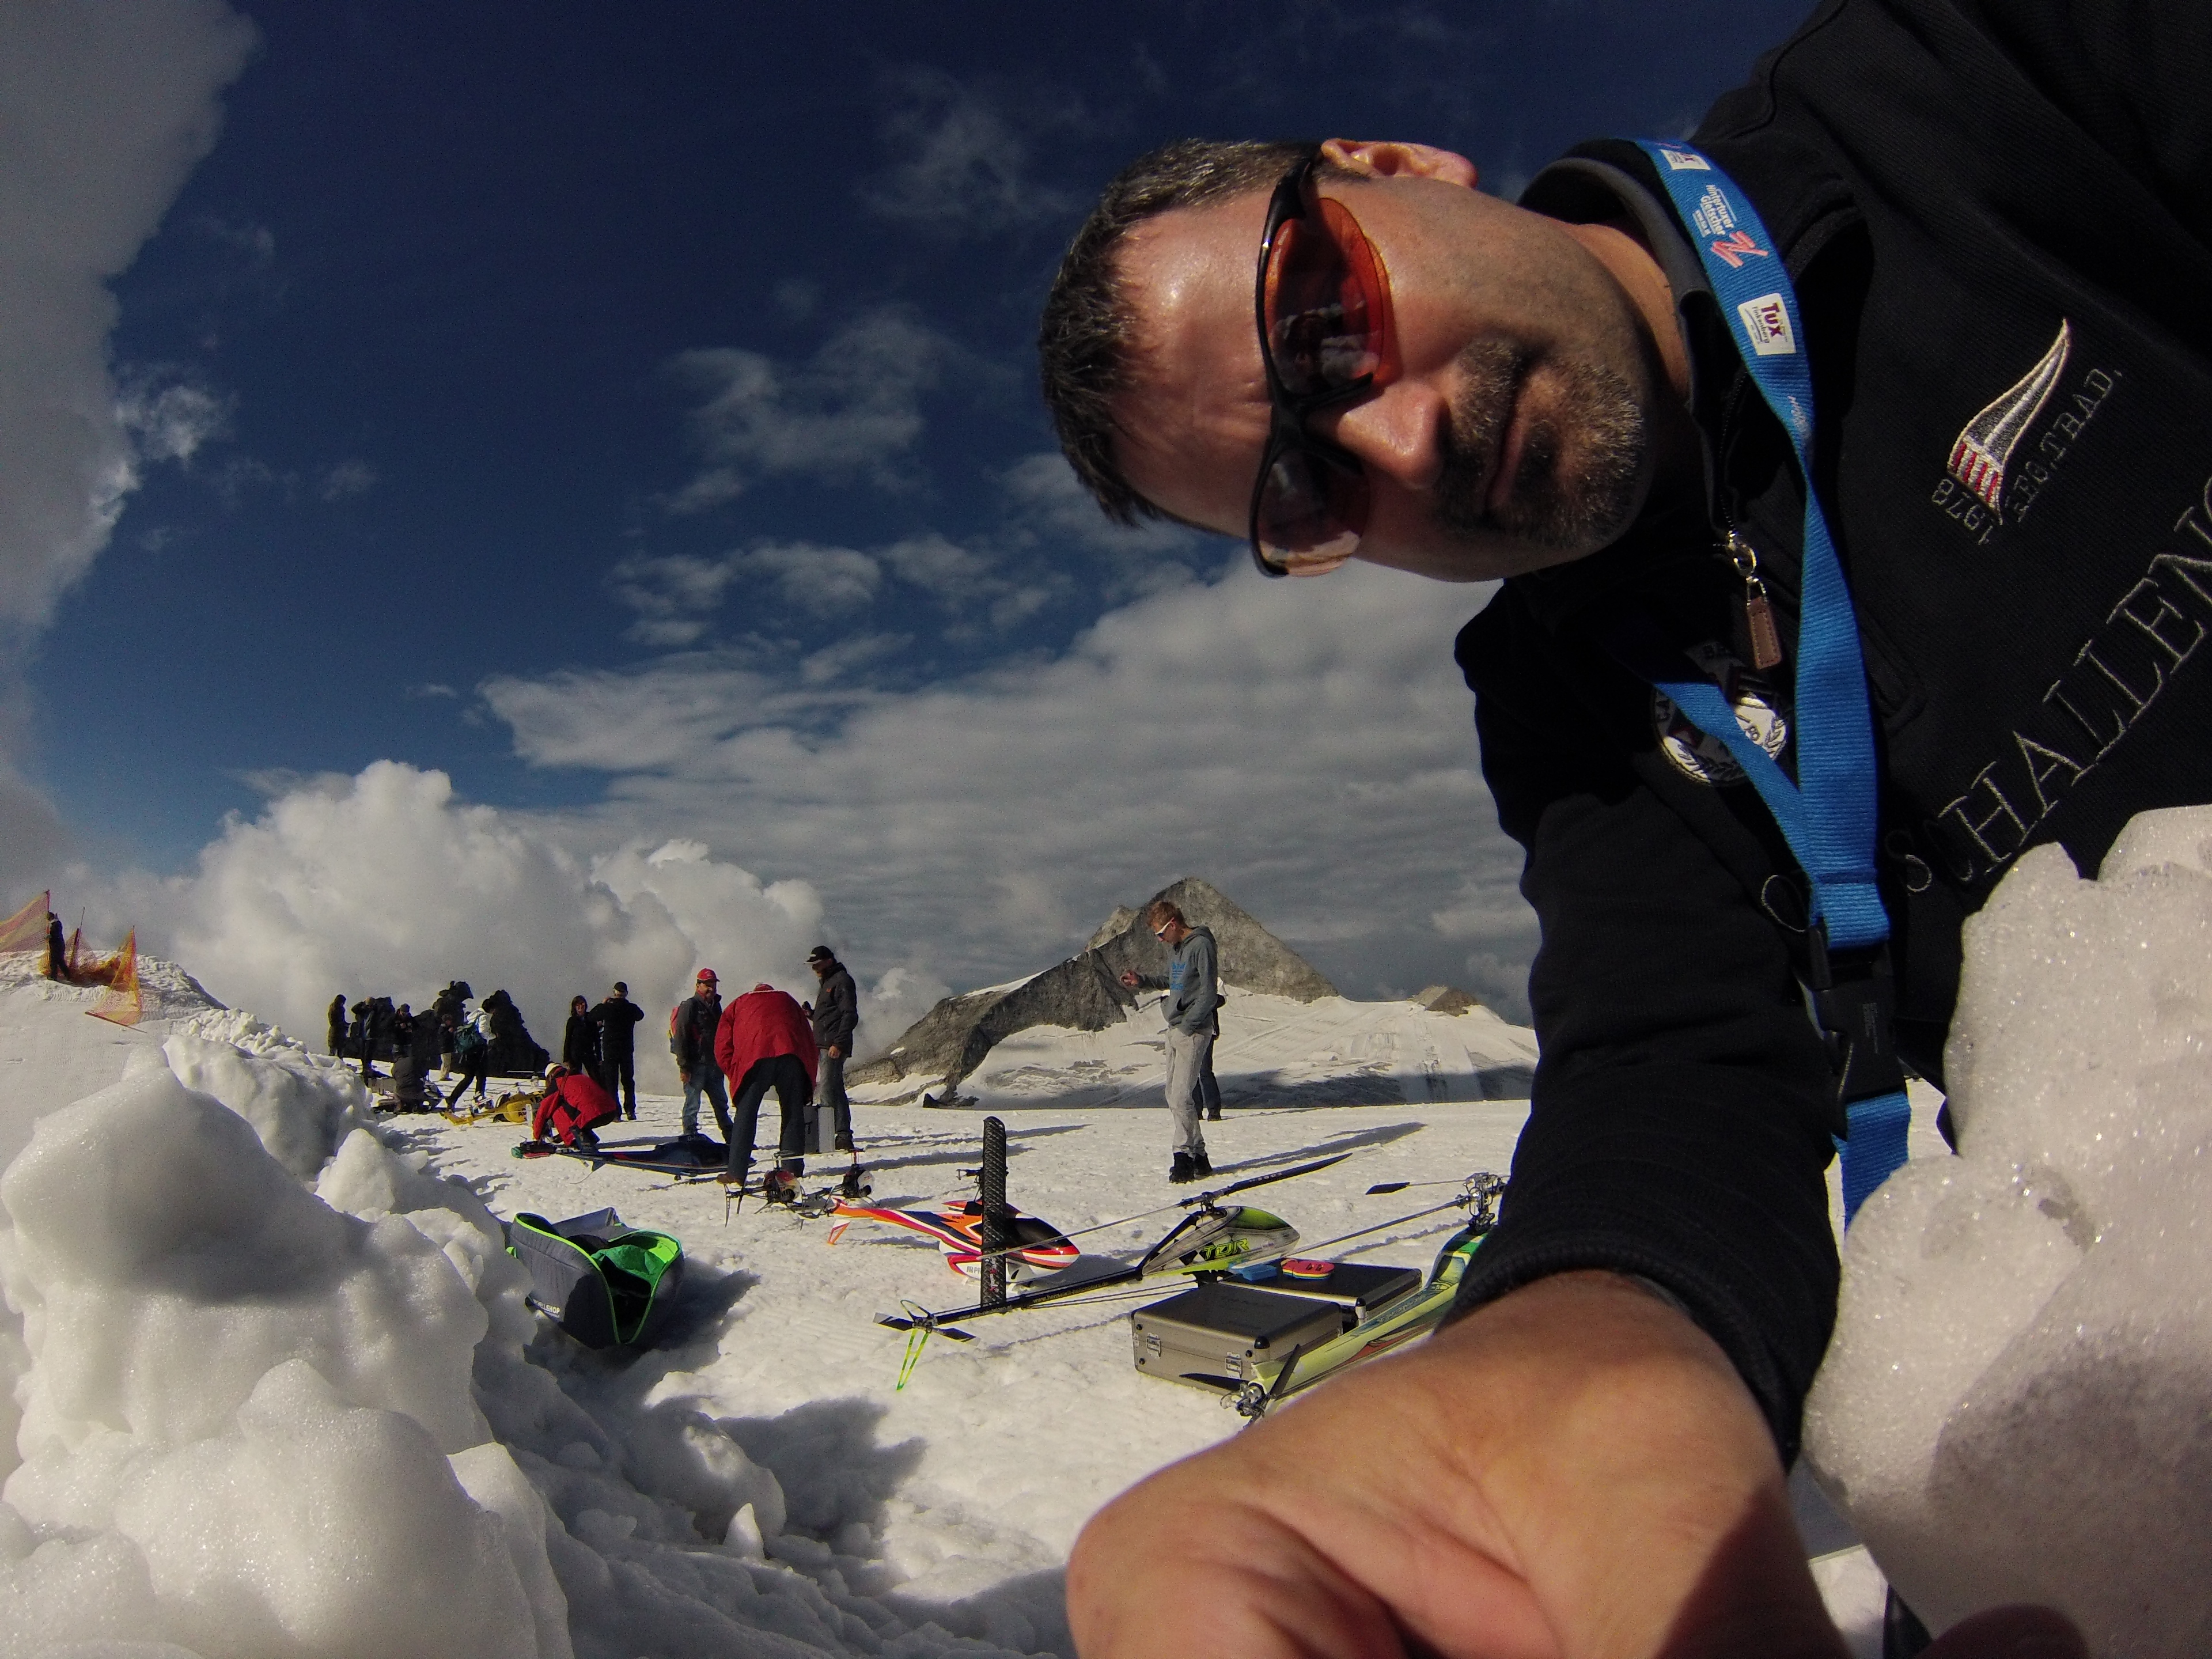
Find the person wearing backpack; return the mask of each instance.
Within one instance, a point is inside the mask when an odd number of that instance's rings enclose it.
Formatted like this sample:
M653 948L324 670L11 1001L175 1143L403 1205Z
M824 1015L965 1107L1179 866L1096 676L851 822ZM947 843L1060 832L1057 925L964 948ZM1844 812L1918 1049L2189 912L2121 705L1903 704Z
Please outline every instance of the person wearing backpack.
M482 1007L462 1013L454 1028L453 1055L460 1072L447 1097L448 1105L457 1103L473 1079L478 1105L486 1102L490 1053L489 1017Z

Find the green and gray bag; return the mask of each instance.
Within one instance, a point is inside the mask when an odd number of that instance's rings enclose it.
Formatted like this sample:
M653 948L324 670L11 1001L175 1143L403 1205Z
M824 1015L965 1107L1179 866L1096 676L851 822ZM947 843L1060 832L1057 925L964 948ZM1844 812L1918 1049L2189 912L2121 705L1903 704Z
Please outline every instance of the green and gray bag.
M593 1348L646 1346L664 1325L682 1285L684 1263L681 1243L665 1233L628 1227L611 1207L557 1222L525 1212L505 1226L509 1251L530 1268L534 1284L529 1300L577 1340Z

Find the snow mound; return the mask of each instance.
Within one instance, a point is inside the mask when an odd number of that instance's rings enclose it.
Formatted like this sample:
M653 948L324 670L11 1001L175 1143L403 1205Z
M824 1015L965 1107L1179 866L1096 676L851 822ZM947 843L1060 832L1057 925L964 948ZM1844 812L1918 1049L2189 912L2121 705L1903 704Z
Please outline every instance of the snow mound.
M2080 879L2060 848L2027 854L1967 928L1966 967L1946 1061L1960 1157L1912 1163L1868 1200L1848 1238L1838 1329L1807 1408L1807 1454L1899 1591L1936 1631L1982 1607L2017 1601L2058 1606L2083 1627L2096 1653L2140 1656L2212 1652L2212 808L2144 814L2119 838L2094 882Z
M783 1490L714 1419L670 1399L608 1426L577 1404L527 1347L540 1328L496 1220L473 1192L391 1146L367 1117L359 1081L248 1017L177 999L178 1030L122 1032L75 1014L65 988L25 981L0 989L0 1120L24 1123L27 1143L0 1181L0 1659L65 1650L292 1659L610 1659L635 1655L1004 1655L849 1591L830 1546L793 1535ZM46 1091L102 1065L111 1080L73 1102Z

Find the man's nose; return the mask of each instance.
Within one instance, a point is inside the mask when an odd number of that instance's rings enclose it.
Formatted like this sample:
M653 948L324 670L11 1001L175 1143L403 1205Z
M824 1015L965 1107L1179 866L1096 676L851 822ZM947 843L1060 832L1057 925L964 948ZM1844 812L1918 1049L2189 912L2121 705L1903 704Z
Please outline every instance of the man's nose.
M1423 382L1401 381L1340 409L1316 415L1310 429L1330 439L1359 459L1375 477L1391 481L1411 491L1425 491L1433 485L1442 468L1439 428L1448 412L1441 394Z

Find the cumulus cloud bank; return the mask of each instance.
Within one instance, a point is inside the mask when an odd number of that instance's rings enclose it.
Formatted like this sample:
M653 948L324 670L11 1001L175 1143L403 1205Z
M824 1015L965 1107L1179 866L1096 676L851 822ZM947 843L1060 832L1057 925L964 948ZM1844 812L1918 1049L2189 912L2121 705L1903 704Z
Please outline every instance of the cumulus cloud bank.
M1519 851L1502 836L1477 769L1468 697L1450 662L1451 635L1485 596L1357 567L1320 583L1267 584L1240 569L1213 583L1180 581L1109 611L1066 649L913 691L809 679L803 660L760 644L696 652L634 669L495 678L483 691L530 762L608 775L607 804L566 820L578 837L631 837L641 824L741 847L755 867L804 873L864 954L925 957L963 986L1043 965L1082 939L1106 911L1187 873L1205 874L1316 957L1357 995L1450 978L1516 1008L1534 929L1515 893Z
M137 921L149 946L184 961L216 995L313 1040L331 995L386 994L422 1006L448 976L465 977L480 995L502 986L514 996L539 1040L556 1048L570 996L598 998L619 977L647 1011L647 1034L702 966L713 966L732 990L766 980L805 998L814 984L804 956L823 935L823 904L805 880L763 881L695 841L630 843L586 858L528 817L456 801L446 775L383 761L355 776L297 783L252 821L234 817L188 877L126 881L115 903ZM868 1040L887 1043L944 990L912 968L878 975L862 1007ZM673 1083L664 1048L645 1035L638 1044L641 1061L662 1087Z

